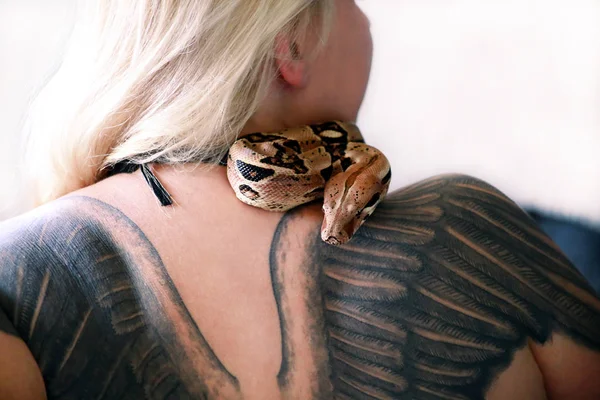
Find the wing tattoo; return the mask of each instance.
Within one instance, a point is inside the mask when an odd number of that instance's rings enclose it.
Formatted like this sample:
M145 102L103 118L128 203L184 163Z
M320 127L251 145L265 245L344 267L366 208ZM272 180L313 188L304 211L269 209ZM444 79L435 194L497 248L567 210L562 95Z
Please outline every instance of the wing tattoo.
M38 363L45 381L49 398L72 399L157 399L236 398L240 389L237 380L222 365L190 316L167 273L157 252L139 228L121 212L100 201L83 197L74 197L61 200L2 226L0 237L0 307L7 312L4 321L0 311L0 329L16 334L24 340Z
M390 195L348 245L340 247L322 245L316 239L314 261L323 264L322 277L326 327L328 333L335 391L340 399L481 399L496 373L509 363L514 351L524 346L528 338L543 344L556 331L563 332L584 345L600 351L600 302L590 286L558 249L511 200L489 185L466 176L445 176L425 181Z
M282 361L277 381L282 398L315 399L482 399L493 380L529 338L543 344L558 330L590 348L600 350L600 303L593 290L556 247L513 202L492 187L467 176L433 178L390 195L348 244L338 248L323 243L313 222L297 223L302 211L287 213L277 228L270 254L271 277L281 325ZM192 319L172 283L156 250L137 226L118 210L93 199L73 198L56 202L53 209L16 221L14 232L5 224L0 239L0 308L0 329L22 337L40 366L50 398L241 398L240 382L220 362Z

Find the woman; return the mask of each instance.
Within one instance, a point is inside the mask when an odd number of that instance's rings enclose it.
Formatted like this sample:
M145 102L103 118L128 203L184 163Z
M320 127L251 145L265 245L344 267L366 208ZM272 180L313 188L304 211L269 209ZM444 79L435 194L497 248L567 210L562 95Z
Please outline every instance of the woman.
M556 247L512 201L485 183L465 176L440 176L390 194L348 244L334 247L318 239L323 214L315 203L283 213L264 211L238 202L219 162L236 137L255 132L270 132L334 120L355 121L367 83L371 57L370 23L351 0L103 1L92 8L73 35L75 42L58 74L40 100L48 114L37 122L37 192L44 205L2 225L0 239L0 397L4 399L72 398L365 399L467 399L597 398L600 394L600 340L600 300ZM162 208L143 176L162 200L174 203Z

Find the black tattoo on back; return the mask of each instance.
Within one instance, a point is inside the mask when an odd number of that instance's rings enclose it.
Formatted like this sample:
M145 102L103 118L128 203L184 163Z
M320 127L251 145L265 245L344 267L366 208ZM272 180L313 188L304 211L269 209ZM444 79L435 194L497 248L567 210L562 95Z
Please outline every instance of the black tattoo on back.
M328 246L319 239L319 227L298 223L303 217L302 209L286 213L275 232L270 255L271 278L281 329L282 363L276 378L282 399L483 399L493 379L510 363L513 355L529 339L544 344L554 332L562 332L590 349L600 350L600 302L591 288L556 247L514 203L490 186L468 177L448 176L428 180L389 195L349 244L339 247ZM0 225L0 331L20 337L28 346L42 371L49 399L238 399L244 396L237 378L225 368L190 315L170 279L157 251L137 226L117 209L91 198L70 197Z
M185 308L163 266L159 256L140 230L119 211L101 202L88 198L76 198L58 202L50 212L40 208L38 216L22 221L18 219L5 226L0 241L0 305L16 331L29 347L41 370L49 399L165 399L214 398L238 389L236 379L228 373L214 355ZM201 365L194 365L194 356L202 360Z
M349 245L337 248L315 242L315 262L322 263L325 312L336 391L351 399L390 399L405 398L432 399L483 399L491 381L509 363L514 352L524 346L528 337L544 344L555 331L560 331L591 348L600 350L600 302L589 285L555 246L512 201L490 186L468 177L443 177L415 185L392 195L385 201Z

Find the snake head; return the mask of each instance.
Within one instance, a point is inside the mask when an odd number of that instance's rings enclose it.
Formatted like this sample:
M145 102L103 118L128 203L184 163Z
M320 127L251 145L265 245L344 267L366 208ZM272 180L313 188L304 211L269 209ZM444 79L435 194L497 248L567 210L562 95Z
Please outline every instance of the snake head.
M340 173L332 178L327 184L325 188L323 208L324 216L321 233L322 240L333 245L340 245L349 241L353 235L373 212L379 203L386 195L389 185L389 173L382 178L374 174L368 173L354 173L350 174Z

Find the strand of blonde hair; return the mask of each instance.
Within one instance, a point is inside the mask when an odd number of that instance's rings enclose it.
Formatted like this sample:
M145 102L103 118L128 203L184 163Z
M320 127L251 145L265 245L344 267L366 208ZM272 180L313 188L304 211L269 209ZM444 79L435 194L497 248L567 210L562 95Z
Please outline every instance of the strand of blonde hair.
M61 66L34 102L29 123L28 165L34 204L41 204L99 181L109 167L122 160L143 163L159 159L164 162L183 163L191 161L213 163L220 159L258 107L275 75L273 66L274 44L277 36L283 34L293 39L304 33L317 19L322 25L322 36L326 36L333 9L333 0L87 0L80 5L80 17L73 31L71 43Z

